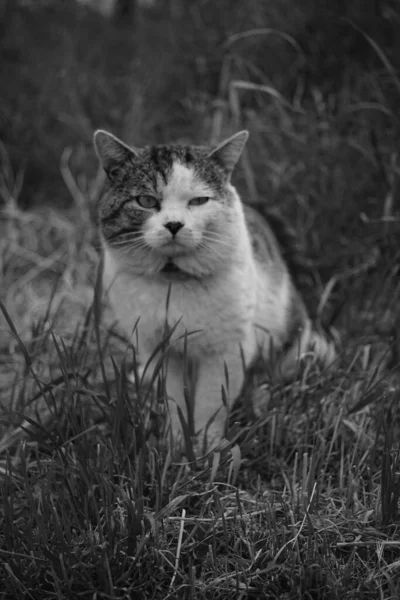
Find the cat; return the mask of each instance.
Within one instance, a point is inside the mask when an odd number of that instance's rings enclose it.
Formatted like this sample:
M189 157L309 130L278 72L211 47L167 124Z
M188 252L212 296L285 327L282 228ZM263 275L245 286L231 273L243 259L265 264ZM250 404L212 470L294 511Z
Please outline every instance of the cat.
M322 333L318 333L313 326L301 296L294 283L278 242L267 220L254 208L242 202L230 179L248 138L248 131L240 131L216 147L166 145L132 148L108 132L98 129L94 135L95 149L107 176L107 188L99 203L99 220L103 251L103 287L108 291L111 304L126 335L138 344L139 357L143 368L165 336L165 323L169 325L170 334L166 383L170 424L174 438L182 435L178 406L185 415L184 376L184 355L194 369L194 430L210 449L217 446L223 436L227 410L241 393L247 369L260 359L274 368L275 374L284 379L292 377L296 371L299 358L309 352L324 365L331 364L335 357L335 348ZM146 371L150 373L157 357ZM223 402L222 385L227 395Z

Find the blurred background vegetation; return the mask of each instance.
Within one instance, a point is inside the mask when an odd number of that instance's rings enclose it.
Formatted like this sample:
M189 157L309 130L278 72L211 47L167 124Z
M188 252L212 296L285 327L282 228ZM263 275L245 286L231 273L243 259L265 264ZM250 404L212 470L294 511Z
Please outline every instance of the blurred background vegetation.
M114 0L1 0L0 5L1 28L0 105L0 137L2 144L3 178L12 172L21 183L15 193L19 207L48 206L66 207L72 200L60 174L60 158L66 146L72 148L72 167L77 180L94 175L98 166L90 143L94 128L107 128L130 143L138 145L176 141L206 143L215 141L241 127L249 128L251 135L248 153L236 178L249 198L261 197L289 212L306 236L317 223L319 236L329 247L334 217L341 211L349 212L349 224L363 212L372 218L383 214L385 198L390 194L390 211L400 201L393 182L398 178L397 153L399 139L400 65L400 10L398 0L185 0ZM334 244L340 256L339 231L334 229Z

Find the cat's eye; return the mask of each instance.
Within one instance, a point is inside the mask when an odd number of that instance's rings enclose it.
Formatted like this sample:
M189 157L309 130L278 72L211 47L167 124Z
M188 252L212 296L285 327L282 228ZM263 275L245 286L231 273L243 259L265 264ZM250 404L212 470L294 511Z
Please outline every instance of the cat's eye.
M143 208L148 209L158 208L159 204L159 202L155 197L148 195L140 195L135 198L137 203Z
M198 197L191 199L189 202L189 206L199 206L204 204L208 202L209 201L209 197Z

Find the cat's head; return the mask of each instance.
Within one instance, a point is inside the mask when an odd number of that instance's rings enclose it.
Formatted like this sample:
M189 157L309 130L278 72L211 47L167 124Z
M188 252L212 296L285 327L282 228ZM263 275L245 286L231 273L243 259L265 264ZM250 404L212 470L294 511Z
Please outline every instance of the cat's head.
M170 272L177 268L189 275L198 276L209 275L225 265L237 243L238 197L230 183L230 177L249 135L246 131L239 132L213 149L203 147L170 145L139 148L130 148L110 133L100 130L94 134L95 148L108 178L108 187L100 202L100 225L104 244L122 266L140 274L152 275L162 272Z

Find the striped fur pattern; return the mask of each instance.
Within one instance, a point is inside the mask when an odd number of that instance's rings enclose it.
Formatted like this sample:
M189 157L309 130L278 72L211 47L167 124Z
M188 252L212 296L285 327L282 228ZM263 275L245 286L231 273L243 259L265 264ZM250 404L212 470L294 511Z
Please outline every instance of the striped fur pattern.
M196 433L204 433L209 446L216 445L223 435L226 412L221 395L221 386L226 386L230 405L239 395L244 382L245 370L261 357L278 377L287 378L293 376L300 358L308 353L325 365L333 361L336 352L324 336L314 331L304 303L295 285L277 239L267 219L255 209L243 203L229 180L248 137L247 131L239 132L214 149L191 146L154 146L141 149L131 148L104 130L95 133L95 147L108 177L108 187L100 202L99 215L104 254L103 282L125 334L138 341L138 352L143 366L147 364L154 350L163 339L166 321L173 331L169 347L166 385L171 428L175 437L181 435L177 406L186 411L183 389L184 350L195 374L194 424ZM146 369L151 375L151 365Z

